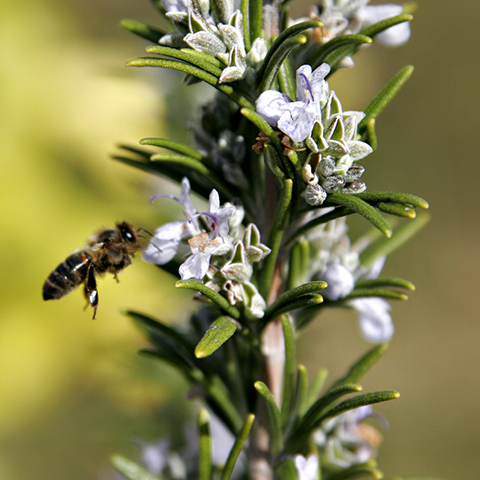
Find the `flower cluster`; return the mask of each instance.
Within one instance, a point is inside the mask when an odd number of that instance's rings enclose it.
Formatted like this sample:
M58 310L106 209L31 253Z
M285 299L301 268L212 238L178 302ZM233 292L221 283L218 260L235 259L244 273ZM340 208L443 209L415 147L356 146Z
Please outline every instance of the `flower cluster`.
M320 205L325 201L327 194L340 191L344 193L360 193L366 189L366 185L359 179L364 171L363 167L355 163L368 155L374 150L365 142L358 140L358 124L366 115L362 112L350 111L344 112L341 103L334 91L330 91L328 83L324 78L330 73L330 66L325 63L312 72L312 68L308 65L301 66L296 72L297 100L292 102L286 95L274 90L265 91L259 97L256 104L257 111L270 125L274 126L287 135L295 142L304 142L312 152L308 157L302 169L302 176L306 184L305 198L309 205Z
M235 2L231 0L214 1L182 0L163 0L163 5L166 11L166 17L172 21L177 30L162 37L158 43L179 48L186 46L220 60L225 66L219 79L221 83L227 83L242 79L247 75L248 69L256 67L266 55L267 45L265 39L259 38L254 42L247 55L243 30L243 17L241 11L235 8Z

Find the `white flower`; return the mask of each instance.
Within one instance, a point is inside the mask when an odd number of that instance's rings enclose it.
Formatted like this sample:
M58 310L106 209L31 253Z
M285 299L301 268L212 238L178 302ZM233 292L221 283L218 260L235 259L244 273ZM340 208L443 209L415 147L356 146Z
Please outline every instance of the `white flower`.
M329 88L328 83L324 80L330 71L330 66L324 63L312 72L311 65L303 65L297 71L297 101L293 102L285 95L273 90L264 91L259 97L256 103L257 112L271 125L277 127L295 142L300 142L309 137L316 122L321 122L321 109L328 99Z
M384 4L382 5L364 6L357 11L356 16L360 21L363 29L367 27L383 20L399 15L403 12L403 6L392 4ZM387 46L394 47L404 44L409 40L411 33L410 26L410 22L404 22L387 29L376 36L376 37L380 42Z
M296 455L294 458L295 465L297 469L298 473L298 480L314 480L318 479L319 462L317 455L310 455L307 459L302 455Z
M165 197L174 199L183 205L187 220L167 223L157 229L149 245L142 255L144 260L155 264L162 265L167 263L174 258L182 241L184 241L200 232L197 223L189 223L188 219L194 216L196 212L193 207L190 196L190 185L188 180L185 176L182 181L182 186L181 199L168 195L155 195L152 200L156 198Z
M229 226L228 222L235 212L235 207L231 206L225 207L220 207L220 202L217 190L212 190L209 200L209 211L202 214L197 214L196 216L203 215L207 216L211 230L210 232L203 232L196 235L189 239L188 242L191 248L192 254L179 268L179 274L183 280L191 278L202 279L207 274L210 264L211 257L214 255L222 255L228 252L232 247L232 242L228 235L229 231Z
M337 263L329 266L321 276L321 280L325 281L328 284L326 288L322 290L322 296L331 301L336 301L346 297L353 291L355 284L354 278L350 271L341 264Z
M395 330L390 313L391 307L387 301L381 298L372 297L366 298L359 298L351 300L348 302L358 313L359 326L362 337L366 340L372 343L385 343L390 341L393 335Z

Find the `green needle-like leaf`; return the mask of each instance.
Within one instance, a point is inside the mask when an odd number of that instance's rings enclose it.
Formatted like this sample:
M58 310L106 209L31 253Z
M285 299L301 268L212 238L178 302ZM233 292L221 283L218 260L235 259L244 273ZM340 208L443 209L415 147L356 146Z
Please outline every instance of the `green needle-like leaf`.
M322 389L328 375L328 371L325 369L320 369L317 373L308 389L306 404L307 407L311 406L316 400L319 394ZM354 381L346 383L356 383Z
M255 418L255 414L249 414L244 424L236 438L235 442L231 450L221 474L221 480L228 480L230 479L239 456L247 440L253 425Z
M209 416L207 411L202 409L199 413L198 417L199 435L199 451L198 458L199 462L198 475L198 480L210 480L212 471L212 445L209 422Z
M274 315L275 311L284 305L293 301L304 295L318 291L323 289L327 287L327 283L322 281L314 281L299 286L285 292L274 302L268 307L265 313L265 317L270 317Z
M296 358L296 341L294 328L292 323L287 315L281 316L282 324L285 348L285 359L283 381L283 386L281 408L282 425L286 425L291 414L294 398L294 382Z
M410 282L406 280L398 278L392 277L381 277L373 279L360 280L355 283L355 288L384 287L398 287L407 289L411 291L415 291L415 286Z
M263 0L249 0L248 5L248 14L246 18L249 22L250 44L252 45L257 38L262 36L262 29L263 7Z
M114 468L122 475L129 480L161 480L160 477L155 476L139 465L135 462L121 455L116 454L111 457L111 462Z
M392 235L392 228L388 222L383 218L381 214L366 202L357 196L349 194L334 193L327 196L327 202L330 204L343 206L358 213L368 220L388 238Z
M125 19L120 22L122 27L140 37L157 44L160 38L164 36L166 32L137 21L129 19Z
M360 464L356 464L344 469L338 471L329 476L329 480L353 480L359 478L372 477L379 480L383 478L382 472L378 469L375 461L371 461Z
M404 85L413 73L414 67L412 66L406 66L391 79L387 84L377 95L365 109L365 116L358 126L359 132L363 133L363 131L367 128L367 124L373 119L376 119L383 110L389 104Z
M126 64L126 66L140 67L157 67L168 68L181 71L211 85L227 96L241 107L245 108L254 109L253 105L244 97L238 93L236 89L229 85L220 83L218 77L207 72L200 68L180 62L176 60L170 60L161 58L145 57L140 57L129 60Z
M263 92L270 89L279 69L281 65L293 49L299 45L303 45L307 42L307 38L303 35L298 35L286 39L274 52L263 70L259 72L258 77L260 80L259 87L259 91Z
M275 55L280 55L276 53L285 49L284 44L301 33L311 28L315 28L321 26L322 22L315 20L310 20L293 25L282 32L280 34L275 40L266 55L261 66L258 71L258 76L261 84L264 84L264 79L266 75L270 75L267 72L277 63L272 60ZM295 93L291 99L292 100L296 100ZM269 88L260 88L261 92ZM285 58L284 54L283 58Z
M367 268L370 268L377 259L382 256L387 256L401 246L411 238L427 224L430 218L429 215L424 214L411 221L407 222L395 229L395 235L390 239L380 239L365 250L360 256L361 264Z
M408 218L412 219L416 218L416 212L414 208L409 206L406 206L402 204L394 203L387 203L381 202L376 205L379 210L385 213L389 214Z
M278 71L277 76L280 88L280 91L286 94L292 100L296 98L296 86L295 75L292 69L290 61L287 59L283 61Z
M404 300L408 300L408 296L404 293L393 290L383 288L355 288L353 292L348 295L344 300L348 300L356 298L371 297L379 297L389 299Z
M281 244L283 233L288 216L292 199L293 181L289 179L287 179L284 184L280 199L278 204L270 234L268 245L271 250L271 252L264 261L261 274L260 289L260 293L264 298L268 298L268 294L272 283L275 268Z
M364 35L354 34L350 34L346 35L342 35L334 38L323 45L317 50L311 60L313 69L325 62L332 65L337 63L339 57L343 58L344 56L345 46L352 46L357 48L363 44L371 44L373 40L369 37Z
M291 440L295 445L298 437L300 439L309 435L313 428L318 425L318 419L323 417L321 415L327 407L340 397L348 394L360 392L362 389L361 385L351 384L343 385L330 390L317 400L308 410L300 422L295 428L291 436Z
M407 205L417 208L429 209L429 203L424 199L415 195L405 193L395 192L361 192L363 193L353 194L354 196L363 200L367 202L372 205L375 205L382 202L389 202Z
M275 317L285 313L302 308L312 307L321 304L324 300L322 296L318 294L306 294L299 297L292 301L287 303L280 307L274 313ZM267 322L272 318L270 317L265 317L264 321Z
M402 14L383 20L364 29L359 33L362 35L368 36L373 38L378 34L387 29L393 26L407 21L411 21L414 17L411 15L406 13L402 13Z
M179 143L169 140L161 138L145 138L138 142L142 145L147 145L159 147L168 149L179 153L195 159L195 160L202 161L203 157L201 153L194 149Z
M207 54L199 55L192 49L181 49L183 50L157 45L155 46L150 46L146 48L146 52L165 56L183 61L191 65L196 66L209 73L219 78L222 72L221 62Z
M273 454L278 453L282 447L282 434L281 436L282 421L281 414L273 395L266 385L266 384L258 380L254 385L255 389L258 391L265 401L266 406L270 423L270 447Z
M327 411L317 422L317 426L321 424L325 420L329 418L335 417L345 412L359 407L392 400L400 398L399 392L393 391L379 391L356 396L356 397L344 401Z
M188 280L180 280L176 282L175 286L178 288L182 288L191 289L197 291L201 293L211 300L216 304L228 315L232 317L237 320L239 320L241 315L238 309L234 306L229 303L227 299L212 289L208 287L201 281L197 279L192 279Z
M308 397L307 399L308 389L308 377L306 367L303 365L299 365L297 371L295 391L294 405L292 419L295 420L299 417L304 415L307 405Z
M380 344L374 347L370 350L351 366L346 375L335 382L330 388L331 391L343 385L349 384L353 384L359 381L363 376L384 354L388 348L389 344L385 343L386 344Z
M214 321L198 344L195 349L195 356L198 358L203 358L212 354L226 342L235 332L237 328L237 324L228 316L221 316Z

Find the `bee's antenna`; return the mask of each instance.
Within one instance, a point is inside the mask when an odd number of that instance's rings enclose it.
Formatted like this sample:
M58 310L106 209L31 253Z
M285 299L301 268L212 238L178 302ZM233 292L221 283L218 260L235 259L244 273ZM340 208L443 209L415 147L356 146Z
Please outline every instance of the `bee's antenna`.
M142 227L141 227L137 229L137 233L141 231L143 231L149 235L153 238L154 236L152 233ZM162 251L153 241L149 243L154 247L160 252L162 252ZM148 239L144 236L139 234L138 236L146 240Z

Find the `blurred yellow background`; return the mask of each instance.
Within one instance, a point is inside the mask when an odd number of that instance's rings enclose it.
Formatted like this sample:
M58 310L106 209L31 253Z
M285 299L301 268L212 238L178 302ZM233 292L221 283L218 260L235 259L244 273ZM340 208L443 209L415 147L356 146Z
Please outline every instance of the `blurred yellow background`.
M153 230L165 219L159 205L149 205L149 196L165 188L161 181L109 160L118 143L136 144L141 137L165 135L165 106L176 92L171 87L181 76L124 68L125 59L142 54L145 43L117 26L125 16L155 25L158 17L147 0L41 0L0 0L0 119L2 227L0 231L1 278L0 369L0 480L111 479L107 456L116 451L133 451L129 441L142 436L155 441L167 429L160 404L172 420L177 414L168 407L167 391L182 396L185 388L168 369L161 369L136 354L144 341L120 310L125 307L141 310L173 322L189 314L173 310L177 300L191 309L190 297L175 290L167 275L137 259L116 283L111 277L100 281L99 317L93 323L79 291L57 302L42 302L41 285L52 269L97 228L122 220ZM387 355L363 381L365 390L399 389L402 399L380 408L392 425L380 454L380 465L387 474L434 476L458 480L476 479L480 470L480 390L479 270L478 163L476 117L478 110L478 23L480 8L476 2L420 1L409 44L393 51L378 45L357 55L355 70L342 71L331 80L346 110L363 109L375 93L406 63L416 66L414 76L378 121L379 149L364 162L369 189L407 191L429 199L433 221L413 241L389 259L385 273L410 279L418 287L408 302L392 306L397 331ZM321 366L329 368L332 378L369 347L359 338L353 315L346 313L318 318L301 341L300 357L311 373Z

